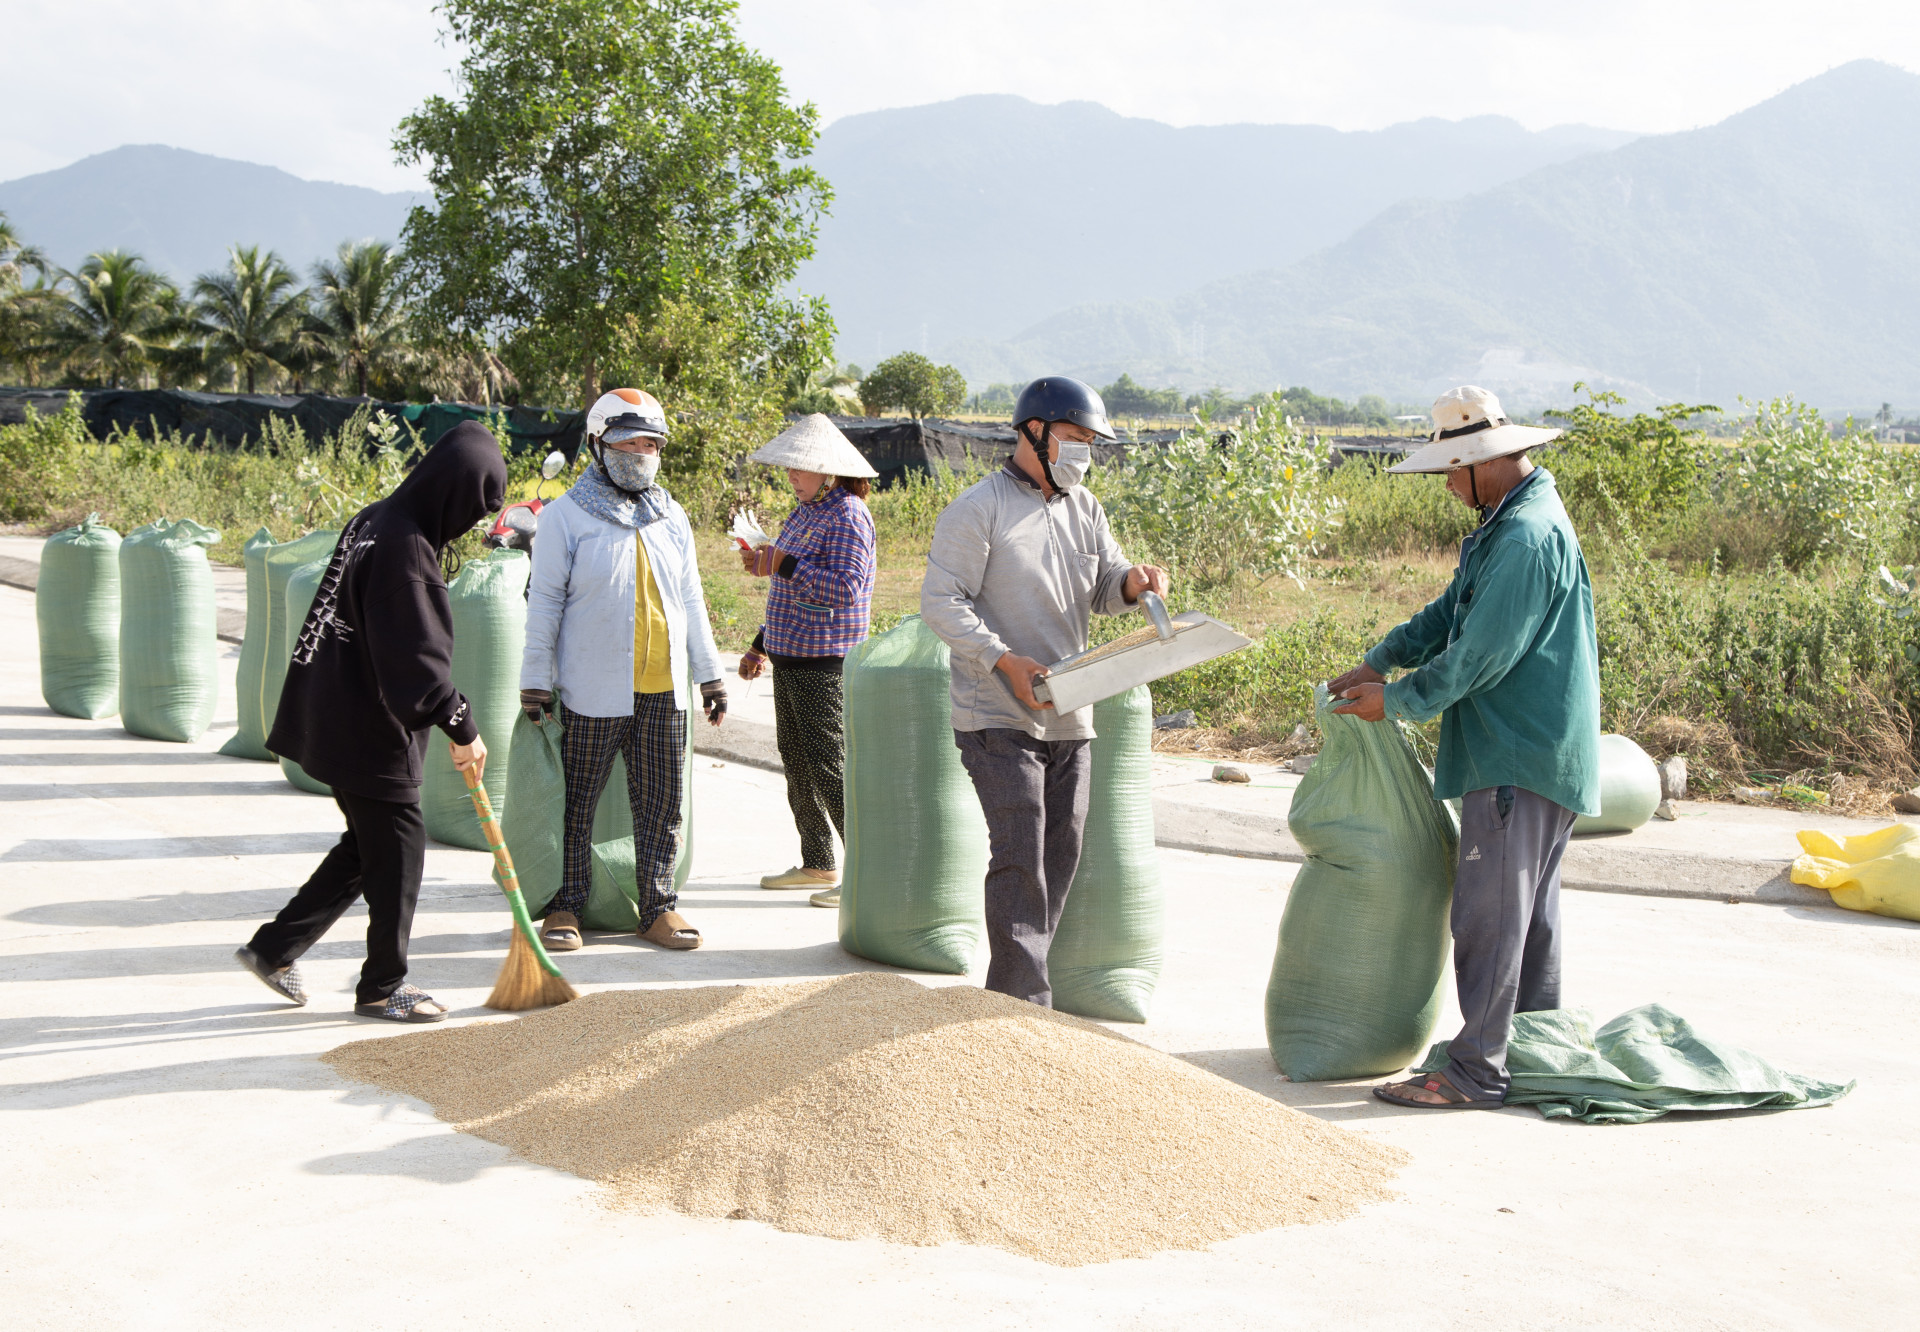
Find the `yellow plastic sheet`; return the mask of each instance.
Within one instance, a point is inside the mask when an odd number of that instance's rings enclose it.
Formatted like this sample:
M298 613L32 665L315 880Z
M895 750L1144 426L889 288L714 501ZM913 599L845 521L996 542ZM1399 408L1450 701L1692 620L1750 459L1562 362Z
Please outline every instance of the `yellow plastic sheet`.
M1791 867L1792 882L1829 891L1836 906L1920 922L1920 828L1906 824L1896 825L1839 841L1815 830L1796 833L1804 852Z

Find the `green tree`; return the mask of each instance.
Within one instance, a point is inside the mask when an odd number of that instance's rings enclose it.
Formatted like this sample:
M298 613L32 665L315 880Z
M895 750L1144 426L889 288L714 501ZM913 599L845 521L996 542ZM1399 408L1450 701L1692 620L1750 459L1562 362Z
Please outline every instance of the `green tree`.
M78 271L67 275L66 304L49 330L48 344L69 371L85 380L120 389L129 378L136 381L158 365L173 343L178 327L178 292L137 255L117 249L91 254Z
M1177 389L1151 389L1134 381L1128 373L1123 373L1119 379L1101 389L1100 393L1110 416L1165 416L1179 414L1182 409L1182 396Z
M315 334L325 357L343 377L351 381L358 396L367 397L371 380L377 375L398 375L414 360L408 325L408 308L403 294L399 253L382 241L342 242L334 260L323 261L315 267L312 295Z
M41 359L47 353L51 322L59 315L61 292L46 280L51 267L41 250L24 245L7 216L0 212L0 366L11 367L16 376L30 386L37 383ZM35 274L32 284L25 282L29 270Z
M260 375L295 375L309 360L312 349L307 296L294 273L276 253L236 245L231 249L228 271L204 274L192 285L193 304L185 325L199 345L209 370L215 374L236 373L247 393L255 393Z
M744 369L777 383L791 364L813 365L831 341L825 303L784 294L800 263L812 254L816 221L831 195L826 181L802 163L817 135L813 105L789 105L779 69L738 39L733 0L443 0L439 10L463 55L456 97L430 99L399 126L395 147L402 161L425 166L435 199L409 216L403 241L428 316L458 332L502 337L523 378L540 394L595 396L616 331L651 323L671 301L687 300L740 324L724 341L738 351Z
M860 399L870 413L882 413L891 408L901 410L916 418L946 414L957 411L966 398L966 380L957 369L949 365L938 365L919 353L902 352L881 362L860 382Z

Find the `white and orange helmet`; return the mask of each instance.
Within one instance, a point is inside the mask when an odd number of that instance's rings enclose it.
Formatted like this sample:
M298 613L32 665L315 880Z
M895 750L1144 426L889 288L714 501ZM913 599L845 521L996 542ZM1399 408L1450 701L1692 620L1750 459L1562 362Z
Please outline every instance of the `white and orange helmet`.
M637 437L650 436L664 440L668 434L668 426L663 407L651 394L632 388L616 388L605 393L593 404L587 415L585 432L589 439L605 443L621 443Z

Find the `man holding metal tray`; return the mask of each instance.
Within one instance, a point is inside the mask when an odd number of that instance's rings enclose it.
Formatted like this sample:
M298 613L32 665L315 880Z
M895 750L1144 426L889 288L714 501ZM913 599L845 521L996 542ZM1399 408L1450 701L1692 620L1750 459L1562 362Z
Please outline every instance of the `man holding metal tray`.
M1017 450L1002 468L958 495L938 519L922 591L922 619L949 645L952 655L952 721L957 745L981 800L991 840L984 907L991 955L986 988L1050 1007L1047 956L1079 861L1089 796L1092 701L1065 712L1044 696L1048 665L1085 651L1091 613L1120 614L1168 590L1168 573L1159 567L1127 564L1098 500L1083 485L1094 439L1114 439L1100 395L1081 382L1057 375L1030 383L1015 405Z

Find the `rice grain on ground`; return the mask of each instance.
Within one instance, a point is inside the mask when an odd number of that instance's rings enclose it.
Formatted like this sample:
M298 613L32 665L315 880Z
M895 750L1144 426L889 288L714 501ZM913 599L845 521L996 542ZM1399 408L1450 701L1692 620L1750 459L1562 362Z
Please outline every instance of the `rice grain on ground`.
M953 1241L992 1246L1068 1266L1184 1249L1282 1225L1334 1221L1391 1194L1386 1184L1406 1154L1308 1116L1090 1022L966 986L927 987L899 975L864 973L800 984L607 991L523 1018L350 1043L324 1056L344 1076L419 1097L455 1127L603 1185L609 1206L755 1220L810 1235L932 1245Z

